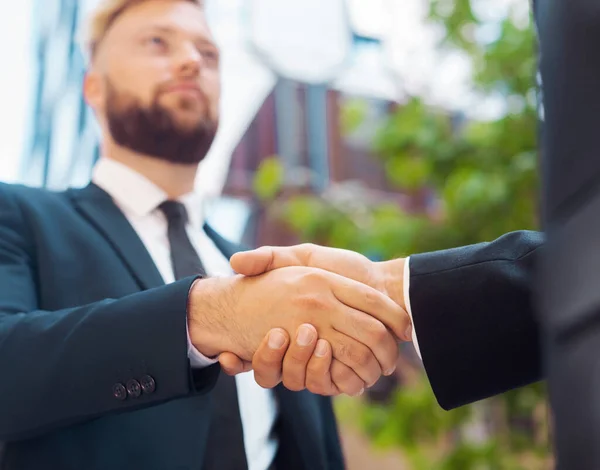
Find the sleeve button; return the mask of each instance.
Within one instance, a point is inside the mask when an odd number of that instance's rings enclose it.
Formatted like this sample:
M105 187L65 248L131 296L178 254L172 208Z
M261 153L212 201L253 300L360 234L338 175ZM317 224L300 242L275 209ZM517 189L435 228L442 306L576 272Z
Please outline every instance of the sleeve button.
M142 377L140 381L142 390L146 394L153 394L156 388L156 383L154 379L154 378L149 375L147 375Z
M133 379L128 381L126 386L127 388L127 392L131 398L138 398L141 394L141 387L140 383L136 380Z
M127 397L127 391L124 385L120 383L118 383L113 386L113 397L121 401L125 400Z

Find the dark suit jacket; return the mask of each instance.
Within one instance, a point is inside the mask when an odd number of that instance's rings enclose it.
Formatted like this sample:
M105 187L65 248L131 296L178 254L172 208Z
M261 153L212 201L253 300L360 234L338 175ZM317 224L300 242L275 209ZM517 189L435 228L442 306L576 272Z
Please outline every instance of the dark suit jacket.
M536 11L540 37L541 61L540 66L543 83L545 115L542 137L542 164L544 179L544 220L548 241L539 271L537 290L543 329L544 362L547 366L550 395L556 426L555 434L559 468L569 470L600 469L600 389L598 359L600 355L600 289L598 283L598 271L600 267L600 159L599 155L600 75L600 3L596 0L537 0Z
M218 366L192 371L187 356L186 317L187 300L192 278L165 285L147 251L129 223L105 192L92 184L85 189L56 193L19 186L0 185L0 440L6 444L0 468L14 470L113 470L135 468L163 470L201 470L211 410L211 389L219 372ZM278 387L276 394L280 409L280 430L287 446L292 444L297 454L289 464L291 469L343 469L343 463L331 401L305 392L295 393ZM115 395L115 385L135 380L147 385L150 376L155 381L155 390L147 386L149 393L133 394L120 401ZM207 227L208 233L227 257L238 249Z
M410 300L416 332L426 371L435 395L443 408L450 409L501 393L514 388L540 380L542 376L540 353L540 333L534 312L533 279L534 271L545 236L536 232L515 232L504 236L493 242L411 256L410 261Z

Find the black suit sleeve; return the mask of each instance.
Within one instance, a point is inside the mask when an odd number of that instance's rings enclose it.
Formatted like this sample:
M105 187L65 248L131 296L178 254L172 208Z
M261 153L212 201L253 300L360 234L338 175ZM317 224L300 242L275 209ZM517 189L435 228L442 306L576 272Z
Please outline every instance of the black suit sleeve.
M536 19L539 26L545 118L542 128L542 153L544 222L547 228L548 242L539 268L538 297L543 334L544 360L548 375L548 386L553 415L557 470L587 470L600 468L599 436L600 422L600 287L599 278L600 256L600 161L598 157L598 114L600 110L600 56L597 50L600 39L600 2L596 0L538 0Z
M2 194L0 202L0 442L31 438L59 427L71 425L111 413L122 412L150 406L181 397L210 390L219 371L213 367L192 374L187 356L186 317L188 294L193 278L117 300L106 300L89 305L50 312L38 310L33 247L31 241L35 234L29 233L17 204L8 194ZM156 381L156 392L120 401L113 396L113 386L148 374ZM56 265L57 270L66 268Z
M542 376L538 325L534 316L532 285L533 270L540 247L544 240L542 234L534 232L514 232L506 235L493 242L412 256L410 260L410 301L416 333L427 375L439 403L445 409L450 409L498 394L539 380Z

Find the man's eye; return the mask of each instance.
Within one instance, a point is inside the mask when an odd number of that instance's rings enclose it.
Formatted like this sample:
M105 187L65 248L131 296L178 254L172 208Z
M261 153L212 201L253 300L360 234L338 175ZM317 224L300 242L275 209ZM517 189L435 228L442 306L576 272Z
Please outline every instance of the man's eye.
M216 51L212 50L200 50L201 55L206 59L212 61L216 61L219 59L219 55Z
M151 36L147 41L150 45L164 47L166 46L166 42L162 37L156 36Z

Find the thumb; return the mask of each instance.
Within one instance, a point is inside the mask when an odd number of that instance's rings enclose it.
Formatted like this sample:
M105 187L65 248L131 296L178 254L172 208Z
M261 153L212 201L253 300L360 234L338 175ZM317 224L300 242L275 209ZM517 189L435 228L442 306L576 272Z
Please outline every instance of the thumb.
M258 249L244 252L239 252L233 255L230 261L231 266L234 271L245 276L254 276L262 274L273 269L272 265L275 258L275 251L270 247L263 247Z

